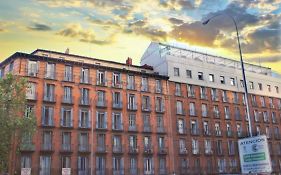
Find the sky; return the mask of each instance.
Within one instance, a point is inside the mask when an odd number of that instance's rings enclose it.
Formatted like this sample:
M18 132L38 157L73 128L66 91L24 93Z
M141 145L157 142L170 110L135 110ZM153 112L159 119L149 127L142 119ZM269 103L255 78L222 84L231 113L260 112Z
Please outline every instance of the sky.
M152 41L176 45L185 45L192 50L235 59L239 59L239 54L234 24L229 15L235 19L239 32L244 61L272 68L272 70L281 73L281 0L1 0L0 5L0 60L4 60L15 52L21 52L30 53L38 48L62 52L69 48L70 53L121 62L125 62L127 57L133 58L133 64L139 65L141 56ZM203 21L214 16L207 25L202 25Z

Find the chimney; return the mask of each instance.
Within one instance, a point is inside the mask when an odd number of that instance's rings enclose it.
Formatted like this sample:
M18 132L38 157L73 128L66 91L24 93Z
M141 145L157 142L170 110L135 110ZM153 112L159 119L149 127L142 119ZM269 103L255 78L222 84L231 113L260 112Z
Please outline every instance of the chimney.
M128 57L126 61L127 66L128 65L132 65L132 58Z

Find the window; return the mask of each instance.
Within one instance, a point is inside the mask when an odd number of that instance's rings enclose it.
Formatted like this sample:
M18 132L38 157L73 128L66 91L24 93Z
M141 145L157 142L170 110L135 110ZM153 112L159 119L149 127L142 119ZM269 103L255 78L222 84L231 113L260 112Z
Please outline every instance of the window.
M51 151L52 149L52 134L54 134L50 131L43 131L42 142L42 148L41 146L42 150L48 151Z
M181 96L181 84L179 83L175 83L175 95L177 96Z
M210 135L210 133L208 121L204 121L203 124L204 135Z
M54 93L55 85L51 84L47 84L47 82L44 86L44 101L48 101L53 102L55 100L54 97Z
M46 65L45 78L50 79L55 79L55 64L53 63L47 63Z
M271 138L271 134L270 129L268 126L266 126L265 131L265 133L268 139Z
M113 104L113 108L117 108L121 109L122 107L122 101L121 92L113 92L112 95L113 93L112 98Z
M188 97L195 97L195 90L193 85L187 85L188 87Z
M268 92L271 92L271 85L267 85Z
M235 119L237 120L241 120L240 109L239 107L235 107Z
M123 114L119 113L114 112L113 114L112 112L112 129L115 130L123 130L122 115Z
M183 108L182 101L176 101L176 114L183 114L184 112L183 113Z
M151 115L148 115L144 114L143 117L143 127L145 128L143 128L145 132L150 132L151 131L150 116Z
M162 115L158 115L157 118L157 127L158 131L164 131L164 123L163 116Z
M128 97L128 109L131 110L137 110L136 100L136 96L133 94L129 94Z
M150 111L151 110L150 101L150 96L144 96L146 95L142 96L142 110L145 111Z
M262 95L260 98L262 108L263 107L265 107L265 99Z
M275 86L276 93L278 94L279 92L279 87L277 86Z
M156 93L161 93L162 91L162 87L161 80L155 80L156 82Z
M101 156L96 156L96 174L105 175L106 173L106 162L105 157Z
M113 156L112 158L112 162L113 174L124 174L124 158L122 157L117 156Z
M239 102L239 98L237 97L239 97L237 92L233 92L233 102L236 104L240 103Z
M87 68L81 68L80 82L83 83L84 83L88 84L89 82L89 69Z
M229 137L232 136L232 132L231 125L230 123L227 123L226 126L227 137L228 135Z
M205 140L205 154L212 154L212 146L210 145L212 145L210 140Z
M194 102L190 102L189 105L189 113L191 116L195 116L196 115L195 108L195 103Z
M230 110L228 106L225 106L224 109L225 115L225 119L230 119Z
M42 126L53 126L54 124L54 119L53 121L54 113L54 108L49 106L43 106L42 113L42 120L41 122Z
M260 91L261 90L263 89L262 84L263 83L258 83L258 87Z
M122 86L121 74L117 72L113 72L112 81L112 86L117 88L121 88Z
M242 136L242 129L241 124L237 124L236 126L237 130L237 134L239 138L240 137Z
M202 117L207 117L208 112L207 109L207 104L201 104L201 108L202 114L201 112Z
M159 160L159 174L165 174L166 172L166 159L163 157L164 158L160 157Z
M183 138L179 139L179 150L181 154L186 154L187 152L186 143L185 139L181 139Z
M164 107L165 109L164 104L164 99L161 97L156 97L155 104L156 113L157 112L164 112L165 111Z
M97 94L97 106L105 107L104 106L106 105L105 92L106 91L98 91Z
M159 138L158 136L158 149L161 150L165 149L165 141L164 137L160 136Z
M79 143L78 141L79 147L79 151L86 152L84 151L88 151L90 150L89 145L89 134L87 133L80 133L79 136Z
M249 87L250 89L254 89L254 82L250 81L249 83Z
M240 86L243 87L244 87L244 81L242 80L240 80Z
M269 122L269 118L268 113L269 112L265 111L264 110L263 115L264 122Z
M233 86L235 86L236 82L235 84L235 78L230 78L230 84Z
M143 91L147 92L148 90L148 78L146 77L142 77L141 82L141 91Z
M203 73L204 72L198 72L198 80L204 80Z
M103 70L97 70L97 85L104 86L106 85L106 72Z
M129 171L130 173L128 174L139 174L137 172L139 171L137 170L138 168L137 158L133 157L129 157L131 158L128 160L130 160L129 165Z
M215 123L215 135L217 136L221 136L221 134L220 123Z
M254 110L254 117L256 122L259 122L260 121L259 116L259 112L256 110Z
M69 156L62 156L61 159L61 168L71 168L71 157Z
M33 61L29 60L28 63L27 67L28 69L27 70L28 76L37 76L39 67L39 63L38 65L37 61Z
M191 134L196 135L198 135L199 134L199 130L197 120L191 120L190 124Z
M174 67L174 76L175 76L179 77L180 75L179 68Z
M78 167L77 165L78 171L78 175L81 175L88 174L89 170L89 161L87 156L78 156Z
M130 135L129 138L129 147L130 151L137 151L134 149L137 149L137 136L135 135Z
M196 155L199 154L199 144L198 140L194 139L192 139L192 154Z
M89 89L85 88L81 88L81 89L80 104L85 105L89 105Z
M14 61L12 61L9 65L9 72L12 72L14 67Z
M177 123L178 127L178 133L180 134L184 134L185 132L184 120L182 119L178 119Z
M96 128L99 129L106 129L107 127L107 112L101 112L97 111L96 114Z
M225 77L224 76L220 76L220 80L221 84L225 84Z
M154 174L154 167L153 158L151 157L144 157L144 175L147 175Z
M34 111L32 110L34 110L34 106L30 105L26 105L25 108L25 110L24 117L29 118L30 118Z
M97 151L102 152L106 151L106 147L105 149L106 145L105 146L106 135L104 134L97 134Z
M29 81L28 86L26 93L26 98L31 100L35 100L36 98L36 83L30 82Z
M63 101L65 103L72 103L72 87L66 86L64 86L64 90Z
M85 109L80 109L79 112L79 127L82 128L90 128L91 126L90 115L90 111Z
M228 91L224 90L222 92L222 98L223 102L228 102L228 99L227 92Z
M218 101L217 90L218 89L212 88L211 91L211 95L212 101Z
M209 80L210 82L214 82L214 74L209 74Z
M136 131L137 130L136 125L136 115L134 114L129 114L129 131Z
M200 89L200 95L201 99L207 99L207 93L206 88L201 86Z
M229 155L235 155L235 148L234 141L232 140L228 140L228 151Z
M31 168L31 157L27 155L23 155L22 157L21 155L21 168Z
M51 156L40 156L40 168L39 175L51 175Z
M61 147L63 151L70 151L71 149L71 132L62 132L62 136L61 134L62 138L61 143Z
M135 79L134 75L128 75L127 80L127 89L134 90L135 88Z
M68 108L62 107L61 112L61 126L64 127L73 127L73 112L72 108Z
M213 105L213 110L214 116L215 118L219 118L220 116L218 115L220 115L218 106L216 104L214 107Z
M192 71L190 70L186 70L186 74L187 78L192 78Z
M272 123L277 123L276 112L273 111L271 117L272 115Z
M65 68L64 77L64 81L72 81L73 77L73 73L72 66L70 66L66 65Z

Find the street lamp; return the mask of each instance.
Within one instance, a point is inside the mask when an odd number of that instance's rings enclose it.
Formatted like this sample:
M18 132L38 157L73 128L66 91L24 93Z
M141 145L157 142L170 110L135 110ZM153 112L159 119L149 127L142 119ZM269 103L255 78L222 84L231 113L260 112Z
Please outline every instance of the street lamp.
M243 61L241 48L239 36L237 25L236 21L235 20L231 15L226 14L224 15L226 15L231 18L235 26L237 38L238 45L239 47L240 59L242 72L243 80L245 95L245 100L247 112L247 116L249 121L248 126L249 124L249 129L250 137L252 137L252 127L250 114L249 107L248 98L248 94L247 83L245 74L244 65ZM211 20L216 17L225 14L217 14L209 18L202 23L203 25L207 25L210 21Z

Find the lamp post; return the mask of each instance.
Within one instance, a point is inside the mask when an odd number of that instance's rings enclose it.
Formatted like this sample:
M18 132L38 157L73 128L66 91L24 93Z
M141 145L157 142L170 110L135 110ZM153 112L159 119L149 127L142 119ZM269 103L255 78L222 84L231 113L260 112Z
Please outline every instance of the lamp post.
M249 109L248 96L248 91L246 78L245 74L244 65L243 61L241 48L239 36L237 25L236 21L235 20L231 15L225 14L226 15L231 18L235 26L237 38L238 45L239 47L240 59L242 72L243 80L245 95L245 102L247 111L247 115L249 122L248 124L249 128L250 137L252 137L252 127L250 113ZM218 14L209 18L202 23L204 25L208 24L212 19L218 16L222 15L224 14Z

